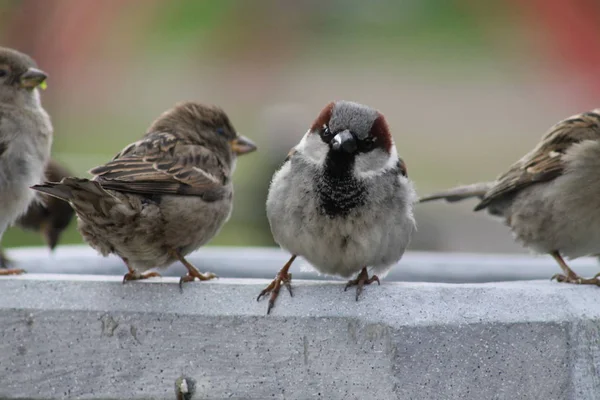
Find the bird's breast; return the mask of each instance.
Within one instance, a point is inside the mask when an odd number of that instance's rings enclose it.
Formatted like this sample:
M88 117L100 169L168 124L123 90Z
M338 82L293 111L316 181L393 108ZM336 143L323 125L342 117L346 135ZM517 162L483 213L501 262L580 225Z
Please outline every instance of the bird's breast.
M365 185L352 174L351 169L340 169L335 166L326 165L322 172L315 175L314 185L319 201L319 212L331 218L341 217L345 217L353 210L365 204L367 197L367 191Z

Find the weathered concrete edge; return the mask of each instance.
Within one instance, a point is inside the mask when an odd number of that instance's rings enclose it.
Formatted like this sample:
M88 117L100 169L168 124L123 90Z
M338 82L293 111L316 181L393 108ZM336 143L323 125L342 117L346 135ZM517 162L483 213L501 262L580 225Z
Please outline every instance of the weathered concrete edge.
M293 280L294 297L290 298L288 292L282 289L276 306L270 318L287 317L325 317L357 318L393 326L424 324L457 324L491 322L573 321L579 319L600 319L600 287L586 285L582 286L546 281L522 281L464 284L397 282L382 281L382 286L373 285L366 287L358 303L354 299L354 287L344 292L344 282L305 280ZM26 274L18 276L0 276L0 309L79 310L138 312L149 313L173 313L193 315L216 315L265 316L266 300L256 301L256 295L271 281L262 279L242 279L222 278L207 282L185 283L183 291L179 291L178 278L166 277L123 283L121 276L54 274ZM187 306L173 306L181 302ZM430 313L415 311L436 311Z
M28 318L44 326L54 319L84 318L88 323L100 324L94 316L99 314L121 318L150 322L157 319L171 318L175 321L182 317L206 332L212 321L219 321L221 332L216 334L226 341L231 339L229 331L242 319L257 327L256 336L244 337L252 343L270 335L266 327L286 326L300 334L304 326L329 326L335 320L355 321L363 332L390 328L396 344L406 339L406 331L428 326L422 339L455 347L457 351L470 340L471 326L486 332L490 344L504 343L511 338L501 336L517 325L529 326L543 339L557 337L556 332L566 331L567 340L554 343L567 347L563 349L543 343L526 344L525 349L534 346L532 354L539 354L541 350L561 353L541 365L533 364L525 368L532 376L541 377L551 368L550 381L534 382L541 387L529 387L528 395L543 387L548 388L557 377L568 380L553 388L567 399L599 399L600 385L595 373L600 367L599 348L596 335L600 321L600 288L566 285L544 281L514 282L482 284L393 283L384 281L381 287L367 286L359 302L355 302L353 289L344 293L342 283L303 281L294 281L295 295L292 299L284 289L272 315L265 316L266 302L256 303L255 296L269 281L262 280L228 279L186 285L180 294L176 278L166 278L121 284L121 276L29 275L14 277L0 277L0 317L22 315L26 326ZM123 397L110 391L110 385L99 379L88 390L101 396L109 395L117 398L165 398L165 385L153 387L149 382L147 396L123 392ZM198 359L195 354L175 354L159 347L151 347L168 364ZM520 363L526 363L529 354L519 355L518 344L515 351L505 347L502 351ZM4 333L4 346L15 346L21 339L11 334L9 325ZM137 350L114 347L114 357L137 354ZM67 388L71 382L54 377L51 386ZM490 394L474 384L471 399ZM348 354L356 360L369 360L368 353ZM272 362L273 357L256 361L263 369ZM48 343L58 344L61 339L48 332ZM444 339L448 332L462 332L459 338ZM426 358L436 356L436 349L424 349L430 352L419 355ZM414 367L415 376L433 373ZM498 385L509 394L513 383L505 388L496 382L486 382ZM275 330L270 340L276 341L281 331ZM454 381L455 385L465 384L468 377ZM108 360L100 359L92 362L99 367ZM476 366L465 364L457 368L469 370ZM554 360L565 360L563 353L567 355L567 362L557 365ZM52 365L69 371L69 364ZM39 398L53 398L46 393L40 392ZM229 358L234 356L226 351L222 355ZM10 375L3 374L2 379L11 379ZM79 345L73 344L72 350L77 351ZM392 372L383 365L381 371ZM66 360L76 366L77 360ZM447 398L458 398L455 392ZM536 362L545 361L543 354Z
M469 283L540 279L548 279L560 270L554 260L548 256L471 253L448 253L408 251L386 277L387 281ZM121 275L127 271L123 263L117 256L102 257L94 250L85 245L59 246L52 254L47 248L33 247L7 249L7 253L15 262L15 267L23 268L32 273L49 273ZM222 277L233 278L260 278L271 279L289 258L289 254L280 249L272 247L224 247L211 246L202 248L188 256L188 260L202 271L212 271ZM315 280L331 280L335 278L319 275L303 258L298 258L291 269L295 278ZM568 263L580 276L593 276L600 271L600 265L596 258L579 258ZM185 273L185 268L178 262L159 272L165 276L180 276Z

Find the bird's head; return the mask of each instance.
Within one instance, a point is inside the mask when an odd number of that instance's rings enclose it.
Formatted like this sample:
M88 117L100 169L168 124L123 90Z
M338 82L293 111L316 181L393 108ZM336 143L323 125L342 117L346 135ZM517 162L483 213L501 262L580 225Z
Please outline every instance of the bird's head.
M304 154L306 158L316 164L323 165L327 162L336 164L340 168L351 168L358 175L375 173L388 167L396 165L398 159L393 139L384 115L371 107L348 101L339 101L330 103L324 107L296 149Z
M27 55L12 49L0 47L0 102L4 103L22 105L35 105L39 104L39 94L37 88L45 88L47 76L47 74L38 68L34 60Z
M227 115L220 107L193 102L182 102L164 113L151 125L148 132L169 132L186 139L195 144L202 145L219 153L230 162L234 162L237 156L253 152L258 148L249 138L238 134Z

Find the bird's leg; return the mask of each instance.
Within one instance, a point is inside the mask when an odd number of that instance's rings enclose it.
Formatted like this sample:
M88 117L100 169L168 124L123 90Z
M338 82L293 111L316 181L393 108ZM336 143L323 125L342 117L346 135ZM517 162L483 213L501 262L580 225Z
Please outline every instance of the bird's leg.
M600 281L598 278L600 274L597 274L594 278L588 279L579 277L566 263L562 257L558 252L552 252L551 254L557 262L565 274L556 274L552 276L551 280L555 279L559 282L571 283L578 284L591 284L595 285L600 286Z
M25 273L26 271L22 269L0 269L0 276L13 275L19 275Z
M21 274L25 272L23 269L8 269L11 263L11 261L5 254L2 248L0 248L0 275L16 275Z
M348 281L344 289L345 292L349 287L356 285L357 286L356 293L356 301L358 301L359 296L363 290L363 286L370 284L376 281L380 285L379 279L376 275L372 275L369 279L367 268L365 266L359 274L356 279Z
M124 258L122 258L122 259L126 265L129 271L129 272L124 275L123 280L123 284L127 281L147 279L153 277L161 277L161 275L160 274L156 272L152 272L140 273L134 270L129 264L129 263L128 259Z
M182 291L183 282L190 282L197 278L201 281L211 280L212 279L217 278L217 275L211 272L202 273L198 271L198 269L188 262L182 254L177 250L172 250L171 252L172 256L176 258L185 266L188 271L186 275L180 278L179 286Z
M291 285L292 274L288 272L293 262L297 256L293 254L288 261L278 273L277 273L275 278L266 288L262 290L257 298L257 302L264 296L270 293L270 296L268 305L267 314L269 314L274 305L275 300L278 296L282 282L289 292L291 297L293 296Z

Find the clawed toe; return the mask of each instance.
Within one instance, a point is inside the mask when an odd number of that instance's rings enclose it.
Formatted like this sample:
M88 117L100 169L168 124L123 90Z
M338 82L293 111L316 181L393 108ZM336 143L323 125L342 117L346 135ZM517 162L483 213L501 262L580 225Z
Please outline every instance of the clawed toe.
M595 275L593 278L583 278L576 275L571 276L557 273L558 274L553 275L551 279L561 283L567 283L583 285L587 284L590 285L595 285L600 286L600 273Z
M191 270L193 271L190 271L185 275L180 278L179 284L180 290L183 290L183 283L187 282L191 282L195 280L196 278L201 281L204 281L218 278L219 277L215 274L211 272L207 272L203 274L196 270Z
M161 277L160 273L154 272L149 272L141 274L140 273L130 271L130 272L126 273L123 278L123 284L128 281L141 280L150 278L155 277Z
M600 273L597 274L591 279L579 277L566 263L563 258L559 253L556 251L549 254L557 261L564 274L560 274L558 273L552 276L551 280L557 280L555 281L560 282L583 285L586 284L600 286Z
M550 280L552 281L555 280L558 282L567 282L569 278L565 275L557 273L553 275Z
M376 275L372 275L369 279L367 270L365 266L361 271L356 279L348 281L345 286L344 291L346 291L349 287L353 286L357 286L356 293L356 301L358 301L359 297L363 290L364 285L368 285L376 281L380 286L380 280Z
M268 305L267 314L270 314L271 309L274 307L275 301L279 294L280 289L282 284L286 287L291 297L293 297L293 293L291 285L292 273L284 274L280 271L276 276L274 280L264 289L260 293L257 298L257 302L264 296L270 294Z
M258 294L257 301L258 301L264 296L270 293L270 297L268 303L267 314L270 314L271 309L274 307L275 301L279 294L280 289L282 284L286 287L291 297L293 297L293 293L291 285L292 274L288 272L291 265L295 259L297 255L293 255L284 266L276 275L274 280L264 289Z
M187 274L181 277L179 283L180 291L183 292L183 283L188 282L194 281L196 277L199 281L205 281L213 279L218 278L218 276L211 272L204 273L199 272L197 268L189 262L184 257L179 250L171 250L170 252L173 257L181 262L187 270Z
M19 275L25 273L26 271L22 269L0 269L0 276L13 275Z

